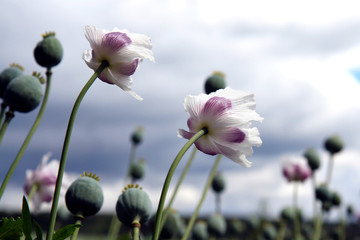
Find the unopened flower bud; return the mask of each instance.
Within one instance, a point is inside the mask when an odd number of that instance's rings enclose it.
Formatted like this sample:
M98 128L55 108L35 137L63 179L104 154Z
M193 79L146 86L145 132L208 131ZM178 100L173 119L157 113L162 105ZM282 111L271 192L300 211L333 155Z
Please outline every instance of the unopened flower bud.
M4 92L4 96L3 97L5 102L12 110L25 113L29 112L35 109L40 103L44 95L44 91L41 85L39 78L34 76L26 75L20 75L11 81L7 86Z
M7 68L0 73L0 97L3 98L3 95L5 90L7 86L12 80L21 75L22 75L24 70L23 67L17 64L11 64L10 67Z
M320 166L320 159L315 149L311 148L310 148L305 151L304 156L307 160L307 162L312 171L313 172L317 170Z
M43 34L43 40L40 41L36 46L34 50L34 56L36 61L40 66L44 67L49 68L53 67L57 65L61 62L63 55L63 49L61 44L57 38L55 37L55 33L53 32L49 32L51 33L47 33Z
M138 221L141 225L147 222L151 215L152 209L152 204L150 199L146 192L145 192L140 188L138 188L138 185L128 185L122 193L118 198L116 205L116 211L118 219L126 226L131 227L134 221Z
M335 136L332 136L327 139L326 140L324 145L327 151L328 151L332 154L334 154L340 152L343 148L343 142L339 136L337 135L333 135Z
M225 78L225 74L221 72L214 72L211 76L206 79L205 84L205 90L206 94L208 94L212 92L214 92L220 89L224 89L226 87Z
M226 185L224 177L219 173L216 173L212 181L212 188L216 193L220 193L225 189L225 185Z
M208 230L209 234L215 236L220 237L224 235L226 231L226 223L225 219L222 214L216 213L212 215L211 215L207 222L208 224Z
M100 210L103 204L104 197L102 189L99 183L99 179L96 175L92 174L88 174L86 173L80 177L73 182L68 189L65 196L66 205L68 209L73 215L81 217L86 217L94 215Z

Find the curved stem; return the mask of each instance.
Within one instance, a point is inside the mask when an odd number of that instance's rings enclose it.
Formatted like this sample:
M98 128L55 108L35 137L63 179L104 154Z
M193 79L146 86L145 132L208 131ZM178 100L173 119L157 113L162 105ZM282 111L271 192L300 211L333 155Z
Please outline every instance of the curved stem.
M0 114L0 126L2 124L4 117L7 106L7 105L4 101L1 105Z
M37 116L31 128L28 133L28 134L18 152L18 153L12 163L1 186L0 191L0 200L7 185L7 184L16 168L26 149L43 116L45 109L47 104L50 91L52 71L49 68L46 72L46 78L47 76L44 96Z
M104 61L101 64L82 89L74 104L73 109L70 116L68 125L64 141L61 158L60 160L58 174L52 204L50 218L50 222L48 230L46 239L51 240L53 235L55 225L57 210L62 182L63 174L64 174L68 151L72 130L78 109L83 98L90 87L103 70L108 66L108 62Z
M13 118L15 116L13 111L11 110L10 110L6 112L5 116L5 120L2 125L0 131L0 145L4 136L8 126L10 122Z
M171 208L174 201L177 193L190 167L196 154L198 148L194 147L190 157L178 181L173 193L165 210L162 216L162 218L160 232L163 227L165 223Z
M204 201L209 188L210 188L212 182L217 170L217 168L221 161L222 155L218 155L214 164L209 175L204 189L200 200L199 200L198 204L189 221L185 232L182 238L182 240L184 240L188 239L189 235L190 235L191 231L199 212L202 205Z
M71 240L76 240L80 229L80 227L76 227L74 232L73 233L71 237ZM84 219L80 218L76 220L75 224L77 224L81 225L83 221L83 220Z
M190 147L194 142L204 135L206 135L208 132L206 128L204 128L194 135L183 147L175 158L169 170L164 183L159 203L156 216L156 222L153 236L152 240L156 240L159 238L161 221L163 209L166 197L167 192L171 181L171 179L175 171L178 164L185 153Z

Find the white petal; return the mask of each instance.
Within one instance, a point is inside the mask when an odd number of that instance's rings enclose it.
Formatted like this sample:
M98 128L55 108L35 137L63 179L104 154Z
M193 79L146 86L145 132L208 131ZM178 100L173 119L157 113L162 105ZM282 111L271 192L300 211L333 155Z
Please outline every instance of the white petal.
M120 73L115 72L108 70L110 71L106 71L110 74L108 75L114 83L115 84L126 92L128 93L138 100L141 101L144 99L138 95L133 91L131 90L130 86L131 86L133 82L131 76L126 76L118 74Z
M85 36L89 42L92 49L95 51L101 46L102 39L104 35L104 31L93 26L85 26L84 31Z

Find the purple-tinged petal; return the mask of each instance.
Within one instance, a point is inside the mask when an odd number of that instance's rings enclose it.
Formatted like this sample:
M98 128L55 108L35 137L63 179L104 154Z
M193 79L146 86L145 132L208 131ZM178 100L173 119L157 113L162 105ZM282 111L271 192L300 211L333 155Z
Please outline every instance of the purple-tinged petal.
M189 139L195 135L194 133L189 132L182 129L179 129L178 132L178 136L183 137L181 138Z
M102 47L106 48L111 51L114 52L119 51L123 48L131 44L132 41L131 40L125 33L117 32L112 32L105 34L102 39Z
M129 76L133 75L137 68L138 67L139 59L135 59L135 60L129 63L125 63L117 64L115 66L115 64L110 67L110 70L118 73L125 76Z
M225 129L222 133L221 131L221 138L225 141L229 143L241 143L245 140L246 136L246 135L244 132L237 128L231 128L226 130Z
M205 103L204 107L201 112L201 115L204 116L209 116L216 117L222 115L226 110L230 109L232 105L230 100L227 99L222 97L212 97Z
M212 142L210 137L206 135L198 139L195 143L195 145L198 149L206 154L213 155L220 154L221 152L217 146Z

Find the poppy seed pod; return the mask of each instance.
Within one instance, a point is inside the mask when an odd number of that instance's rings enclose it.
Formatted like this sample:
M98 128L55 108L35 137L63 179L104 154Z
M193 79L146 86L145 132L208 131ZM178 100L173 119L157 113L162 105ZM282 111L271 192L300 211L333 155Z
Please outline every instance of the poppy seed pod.
M139 145L143 140L143 129L142 127L138 127L132 134L131 136L131 140L134 145Z
M197 240L205 240L209 239L209 235L207 229L207 223L205 221L199 220L194 225L192 232L192 239Z
M223 176L219 173L216 173L214 177L212 183L212 189L217 193L221 193L225 188L225 180Z
M327 187L325 185L321 185L317 187L316 187L315 191L315 195L316 199L322 202L323 203L329 201L331 198L331 194Z
M24 69L23 68L23 67L17 64L11 64L9 68L7 68L3 71L0 74L0 97L3 98L3 95L6 88L10 81L23 74Z
M208 230L209 234L215 236L220 237L224 235L226 231L226 223L225 219L222 214L220 214L216 213L216 214L211 215L207 222L208 224Z
M131 164L130 169L130 176L131 176L133 180L138 180L142 179L145 173L145 162L144 160L140 160L136 162Z
M327 139L326 140L324 145L326 150L333 154L340 152L343 148L343 142L339 136L337 135L333 135L335 136L332 136Z
M147 222L151 215L152 209L152 204L150 199L146 192L145 192L140 188L136 185L128 185L122 193L118 198L116 205L116 211L118 219L124 224L129 227L131 227L134 221L138 221L141 225Z
M94 215L100 210L103 204L104 197L103 196L103 192L98 180L99 178L95 175L91 173L89 174L86 173L80 177L73 182L68 189L65 196L66 205L69 211L74 215L81 217L86 217Z
M20 75L11 81L5 89L3 98L5 102L12 110L25 113L29 112L35 109L40 103L44 95L44 91L41 85L39 78L35 76L25 75Z
M34 50L34 56L36 61L40 66L48 68L54 67L60 63L63 57L63 49L61 44L57 38L56 39L55 34L54 32L51 32L43 34L43 39L39 42L37 44Z
M341 198L339 194L336 192L332 192L331 195L331 201L332 205L337 207L340 206L341 202Z
M220 89L224 89L226 87L225 78L225 74L221 72L214 72L211 76L206 79L205 84L205 90L206 94L208 94L212 92L215 92Z
M312 171L313 172L317 170L320 166L320 159L315 149L311 148L310 148L305 151L304 156L307 160L307 162Z

